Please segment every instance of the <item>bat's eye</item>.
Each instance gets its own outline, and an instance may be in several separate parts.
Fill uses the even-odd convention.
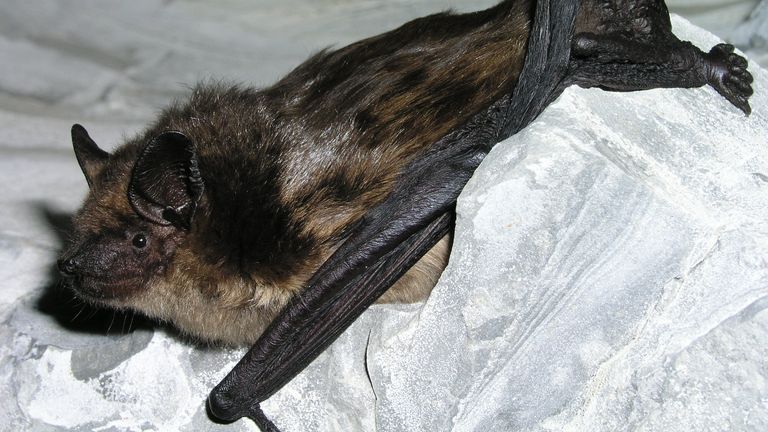
[[[133,237],[132,242],[133,246],[140,249],[145,248],[148,242],[146,236],[142,233],[138,233],[140,234],[137,234]]]

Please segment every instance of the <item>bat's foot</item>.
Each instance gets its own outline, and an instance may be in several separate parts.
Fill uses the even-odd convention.
[[[709,53],[702,54],[708,84],[735,106],[748,115],[752,112],[748,100],[753,93],[752,84],[753,78],[747,69],[748,63],[746,59],[735,53],[733,45],[727,44],[719,44],[712,48]]]
[[[662,0],[583,0],[576,24],[576,30],[572,40],[570,81],[583,87],[597,87],[614,91],[631,91],[655,88],[692,88],[708,84],[740,110],[749,116],[751,109],[748,101],[753,92],[751,85],[753,78],[747,70],[747,60],[734,53],[733,45],[723,44],[717,45],[706,54],[689,42],[681,41],[672,33],[668,11]]]
[[[706,54],[690,43],[671,39],[662,44],[650,45],[617,35],[578,34],[573,39],[572,50],[571,77],[574,83],[584,87],[596,87],[616,91],[633,91],[654,88],[671,88],[675,87],[690,88],[708,84],[735,106],[748,115],[752,112],[748,100],[753,93],[752,87],[753,77],[747,70],[748,61],[734,52],[733,45],[721,44],[714,47]]]

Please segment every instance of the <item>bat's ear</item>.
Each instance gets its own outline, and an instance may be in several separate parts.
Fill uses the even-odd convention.
[[[108,153],[98,147],[98,145],[93,141],[84,127],[78,124],[74,124],[71,129],[72,142],[77,160],[83,172],[89,186],[91,187],[95,178],[105,165],[109,157]]]
[[[182,229],[189,229],[200,198],[203,191],[203,182],[199,171],[196,151],[192,142],[182,133],[175,131],[167,131],[151,140],[141,152],[134,166],[128,190],[129,201],[134,209],[143,217],[155,223],[166,225],[171,224]]]

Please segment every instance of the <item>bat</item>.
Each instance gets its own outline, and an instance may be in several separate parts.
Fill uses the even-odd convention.
[[[746,61],[729,45],[720,43],[706,52],[674,36],[663,0],[505,0],[487,10],[465,14],[442,13],[414,20],[394,30],[338,49],[320,51],[273,85],[262,89],[214,84],[198,84],[187,100],[170,105],[151,125],[110,154],[100,148],[81,125],[72,126],[73,149],[91,191],[75,217],[72,239],[58,261],[59,270],[77,296],[101,306],[135,310],[171,323],[189,335],[205,341],[253,345],[236,367],[211,392],[207,404],[211,416],[228,422],[248,416],[264,430],[278,430],[258,406],[305,367],[375,301],[414,301],[427,295],[446,263],[456,197],[491,147],[526,126],[570,84],[614,91],[710,86],[748,116],[752,80]]]

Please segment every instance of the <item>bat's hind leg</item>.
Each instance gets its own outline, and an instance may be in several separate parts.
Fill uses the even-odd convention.
[[[572,82],[583,87],[597,87],[614,91],[631,91],[662,87],[669,88],[675,87],[692,88],[708,84],[739,109],[748,114],[751,110],[748,101],[752,93],[751,85],[753,78],[747,70],[747,60],[735,53],[732,45],[720,44],[705,53],[689,42],[679,40],[672,32],[666,7],[660,0],[612,1],[599,0],[598,4],[587,4],[582,14],[582,22],[577,21],[577,29],[572,44],[570,75]]]

